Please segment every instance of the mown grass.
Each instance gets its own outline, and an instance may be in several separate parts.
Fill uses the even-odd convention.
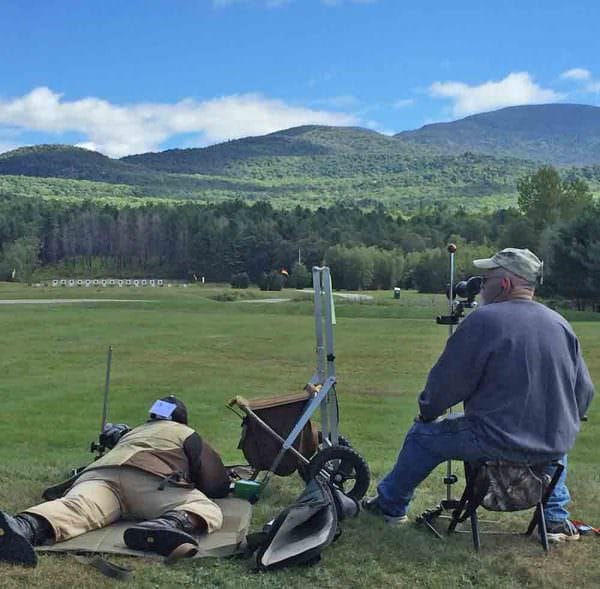
[[[310,297],[301,292],[263,293],[252,291],[241,296],[293,298],[288,303],[268,304],[217,301],[224,289],[209,286],[165,289],[40,289],[0,284],[0,299],[31,298],[111,298],[144,299],[150,302],[22,305],[0,305],[0,402],[0,508],[15,512],[37,502],[43,487],[61,478],[71,467],[87,463],[89,442],[96,437],[100,421],[107,345],[114,348],[109,418],[134,424],[144,420],[146,408],[158,396],[174,391],[188,401],[192,424],[221,451],[227,463],[240,463],[238,420],[223,406],[236,393],[251,397],[299,390],[314,372],[314,330]],[[460,535],[441,542],[420,528],[390,529],[366,514],[344,525],[342,538],[324,552],[320,566],[254,575],[242,560],[207,560],[182,563],[170,570],[155,561],[123,558],[115,560],[135,569],[134,587],[306,587],[419,586],[428,587],[534,587],[595,586],[600,572],[598,539],[588,537],[576,545],[557,547],[546,557],[537,543],[521,537],[484,536],[481,555],[474,555],[468,535]],[[445,310],[444,298],[405,292],[397,302],[387,293],[369,293],[376,297],[369,302],[336,301],[338,323],[335,329],[342,431],[370,463],[374,483],[392,465],[399,446],[416,412],[416,397],[448,334],[445,328],[436,325],[432,318]],[[571,456],[569,476],[574,516],[600,525],[599,412],[594,405]],[[0,565],[0,587],[105,587],[113,584],[65,556],[43,555],[35,571]],[[256,529],[294,499],[302,487],[298,476],[275,479],[255,509],[252,529]],[[600,379],[600,331],[596,322],[577,320],[574,324],[594,379]],[[436,503],[444,494],[441,468],[418,489],[412,516]],[[496,516],[502,530],[525,528],[528,514]]]

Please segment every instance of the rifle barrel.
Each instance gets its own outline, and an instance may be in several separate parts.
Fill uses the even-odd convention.
[[[102,432],[107,422],[108,408],[109,395],[110,383],[110,378],[112,358],[112,346],[109,345],[108,349],[107,360],[107,364],[105,384],[102,416],[101,431]]]

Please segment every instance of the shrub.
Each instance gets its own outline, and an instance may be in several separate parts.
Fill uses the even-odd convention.
[[[303,263],[296,262],[293,267],[290,275],[286,283],[286,287],[300,289],[308,287],[312,285],[312,275]]]
[[[234,274],[231,279],[231,284],[232,288],[242,289],[246,289],[249,287],[250,281],[248,274],[245,272],[239,272],[241,273]]]
[[[258,283],[260,290],[267,291],[281,291],[283,287],[284,283],[284,279],[280,272],[275,270],[272,270],[267,274],[263,272],[259,275]]]

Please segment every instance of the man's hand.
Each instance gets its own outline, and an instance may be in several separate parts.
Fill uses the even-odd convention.
[[[434,421],[438,418],[436,417],[430,419],[426,419],[420,414],[419,414],[415,417],[414,422],[417,423],[429,423]]]
[[[132,430],[127,424],[115,424],[107,423],[99,437],[99,442],[101,446],[108,450],[114,448],[117,444],[122,436]]]

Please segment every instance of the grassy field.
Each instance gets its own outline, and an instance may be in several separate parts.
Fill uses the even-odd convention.
[[[312,304],[308,294],[284,291],[267,295],[294,299],[276,304],[245,304],[230,290],[207,287],[160,289],[69,290],[30,288],[0,283],[0,299],[39,298],[128,298],[139,302],[18,305],[0,305],[0,507],[12,513],[37,502],[44,487],[62,478],[68,470],[91,459],[87,449],[99,429],[107,345],[114,348],[109,418],[134,424],[144,421],[147,407],[156,398],[172,391],[187,400],[192,425],[221,451],[227,463],[239,463],[239,422],[223,405],[236,393],[252,397],[300,390],[315,370]],[[393,530],[365,514],[345,524],[341,539],[323,553],[323,561],[317,567],[254,575],[242,560],[184,562],[168,569],[153,561],[123,558],[115,561],[135,569],[134,587],[366,587],[596,587],[600,569],[600,539],[587,537],[575,545],[555,547],[546,557],[537,543],[522,537],[483,536],[481,555],[474,554],[467,534],[440,541],[415,525]],[[398,302],[388,293],[374,293],[372,302],[337,301],[336,351],[342,431],[369,461],[375,483],[393,463],[400,444],[416,412],[416,399],[429,369],[443,347],[447,332],[432,319],[445,309],[442,297],[404,293]],[[596,403],[571,455],[569,475],[573,516],[600,526],[600,411]],[[43,555],[36,570],[0,566],[0,586],[4,587],[107,587],[115,584],[69,558]],[[302,488],[299,477],[275,478],[263,500],[256,505],[252,526],[254,531],[295,498]],[[600,381],[600,326],[594,315],[571,315],[594,380]],[[443,495],[442,467],[418,489],[411,516],[436,503]],[[529,514],[494,515],[501,529],[522,530],[527,525]],[[266,295],[255,290],[239,294],[250,300]]]

